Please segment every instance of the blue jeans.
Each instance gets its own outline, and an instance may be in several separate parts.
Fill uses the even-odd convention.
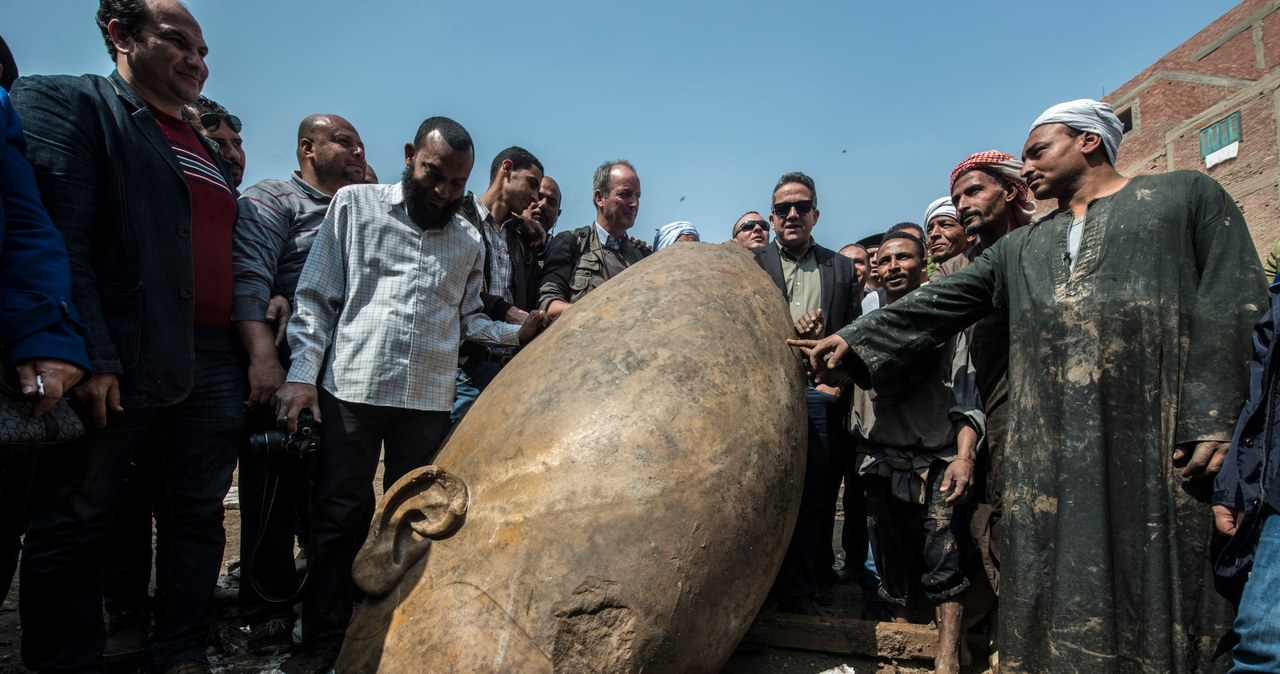
[[[1269,509],[1265,515],[1255,555],[1254,567],[1246,584],[1233,627],[1242,640],[1233,650],[1234,663],[1231,672],[1280,672],[1280,611],[1276,611],[1276,599],[1280,594],[1280,515]]]
[[[462,419],[483,390],[488,386],[501,370],[502,365],[495,362],[483,361],[472,367],[468,367],[470,374],[460,369],[457,376],[456,385],[455,401],[451,416],[451,423],[456,424]]]
[[[230,352],[195,351],[193,391],[181,402],[167,407],[126,409],[123,414],[109,413],[107,427],[91,430],[83,440],[41,453],[36,460],[29,500],[30,522],[24,545],[19,586],[23,661],[28,668],[42,672],[105,672],[101,659],[105,637],[103,618],[103,560],[108,537],[133,454],[146,438],[160,446],[156,480],[149,485],[157,526],[156,553],[158,600],[155,612],[156,631],[147,651],[152,668],[162,672],[180,661],[204,658],[204,641],[214,621],[213,593],[225,545],[222,500],[230,486],[244,420],[244,371]]]

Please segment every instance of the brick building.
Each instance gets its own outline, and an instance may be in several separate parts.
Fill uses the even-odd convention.
[[[1124,122],[1127,130],[1117,160],[1117,167],[1125,176],[1181,169],[1197,169],[1213,177],[1228,190],[1242,210],[1260,255],[1265,258],[1280,234],[1280,11],[1280,0],[1245,0],[1105,98]]]

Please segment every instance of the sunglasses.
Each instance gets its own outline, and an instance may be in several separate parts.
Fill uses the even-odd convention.
[[[793,207],[798,215],[802,216],[806,215],[813,210],[814,205],[812,200],[802,200],[800,201],[777,203],[773,205],[772,210],[774,215],[781,218],[785,218],[790,212]]]
[[[742,223],[734,234],[738,234],[756,229],[758,228],[766,232],[768,231],[769,227],[768,223],[763,220],[753,220]]]
[[[220,126],[224,118],[234,132],[239,133],[242,128],[242,122],[236,115],[224,115],[217,113],[204,113],[200,115],[200,122],[204,129],[211,132],[216,131]]]

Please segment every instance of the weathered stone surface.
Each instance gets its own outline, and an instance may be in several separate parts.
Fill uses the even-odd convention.
[[[356,613],[337,666],[339,672],[716,672],[722,667],[756,615],[782,559],[798,506],[806,437],[803,377],[784,341],[793,331],[780,292],[739,246],[681,243],[638,264],[583,299],[509,364],[475,404],[432,466],[413,472],[388,490],[355,567],[356,582],[371,595]]]

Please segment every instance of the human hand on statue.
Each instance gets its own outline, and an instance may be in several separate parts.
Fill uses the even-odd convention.
[[[787,339],[788,345],[799,348],[802,355],[807,359],[808,371],[812,377],[820,379],[823,372],[839,367],[840,361],[849,353],[850,348],[847,342],[837,335],[832,335],[821,340],[805,339]]]
[[[526,344],[549,325],[550,319],[546,313],[540,310],[536,310],[528,313],[518,333],[520,345]]]
[[[1221,505],[1213,505],[1212,509],[1214,525],[1217,531],[1226,536],[1234,536],[1240,523],[1243,513],[1241,510],[1236,509]]]

